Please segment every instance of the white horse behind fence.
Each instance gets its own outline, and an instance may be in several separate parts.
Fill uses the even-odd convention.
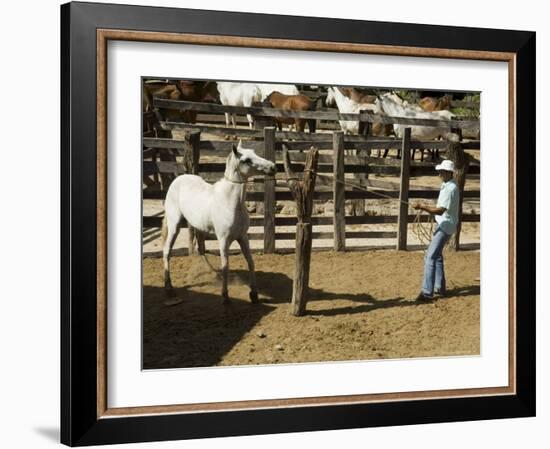
[[[220,101],[222,105],[231,106],[251,107],[254,102],[258,102],[262,100],[262,95],[261,91],[257,85],[253,83],[218,82],[217,81],[217,86],[220,96]],[[226,122],[226,126],[229,127],[230,116],[234,128],[236,129],[235,114],[229,113],[225,113]],[[247,114],[247,118],[249,123],[249,128],[253,129],[253,119],[251,115]]]
[[[455,116],[448,110],[430,112],[426,112],[408,104],[392,93],[387,93],[379,97],[375,102],[376,108],[375,113],[396,117],[416,119],[422,119],[441,120],[448,121]],[[411,130],[411,138],[419,140],[430,140],[440,138],[455,141],[458,139],[457,135],[451,132],[451,125],[445,125],[433,126],[407,125],[393,124],[395,134],[398,138],[402,138],[404,129],[410,126]]]
[[[259,102],[265,100],[272,92],[277,91],[287,95],[298,95],[299,92],[296,86],[288,84],[266,84],[248,83],[226,82],[217,82],[217,86],[220,97],[220,101],[222,105],[231,106],[251,107],[254,102]],[[225,113],[226,125],[228,128],[230,124],[230,118],[234,128],[236,128],[235,114],[231,113]],[[251,115],[247,113],[247,117],[249,124],[249,128],[253,129],[253,119]]]
[[[182,175],[176,178],[169,187],[166,197],[164,218],[162,228],[165,289],[169,295],[174,296],[171,280],[169,260],[172,247],[178,234],[181,220],[185,218],[188,224],[200,232],[215,234],[219,243],[223,283],[221,292],[225,302],[229,301],[227,285],[228,269],[228,250],[233,241],[237,240],[247,261],[250,274],[250,300],[257,303],[258,296],[253,261],[250,250],[248,237],[249,217],[245,204],[246,184],[249,177],[257,175],[274,175],[276,171],[276,164],[260,157],[251,149],[244,149],[240,140],[237,148],[234,144],[227,159],[224,177],[214,184],[209,184],[197,175]]]
[[[374,112],[375,105],[371,103],[359,103],[346,96],[340,91],[338,87],[328,87],[327,93],[326,104],[331,105],[336,104],[340,113],[359,113],[362,111]],[[345,134],[357,134],[359,129],[359,121],[353,121],[339,120],[340,126]]]

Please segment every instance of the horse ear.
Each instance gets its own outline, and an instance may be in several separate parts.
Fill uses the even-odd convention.
[[[242,139],[239,139],[238,146],[237,148],[240,148],[238,149],[242,148]]]
[[[232,151],[234,155],[238,157],[238,150],[236,146],[234,145],[236,144],[232,144]]]

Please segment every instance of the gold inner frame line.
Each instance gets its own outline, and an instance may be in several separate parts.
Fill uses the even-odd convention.
[[[159,414],[180,413],[307,406],[337,405],[411,400],[510,395],[516,393],[516,328],[515,324],[516,302],[515,292],[516,278],[515,264],[516,196],[515,162],[516,152],[515,130],[516,118],[515,104],[516,88],[515,68],[516,64],[516,53],[365,44],[240,37],[232,36],[169,33],[108,29],[97,29],[97,187],[97,390],[97,418]],[[509,239],[509,259],[508,263],[509,279],[509,386],[463,389],[315,397],[205,403],[111,408],[107,408],[107,300],[106,293],[107,271],[107,104],[107,44],[109,40],[240,47],[353,53],[438,58],[464,59],[508,62],[509,78]]]

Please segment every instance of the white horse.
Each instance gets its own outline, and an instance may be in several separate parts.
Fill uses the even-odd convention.
[[[248,237],[249,217],[245,205],[246,183],[249,177],[262,174],[273,176],[276,172],[276,164],[260,157],[251,149],[244,149],[240,140],[237,148],[234,144],[227,159],[224,177],[214,184],[209,184],[197,175],[182,175],[176,178],[169,187],[166,197],[164,218],[162,228],[165,289],[169,295],[174,296],[170,275],[170,252],[179,231],[179,225],[182,218],[186,219],[188,225],[203,233],[214,233],[219,241],[222,275],[223,279],[222,295],[226,304],[229,300],[227,285],[228,267],[228,251],[232,242],[236,240],[239,244],[248,264],[250,275],[250,300],[257,303],[258,296],[253,261],[250,250]]]
[[[403,99],[398,95],[394,92],[388,92],[384,94],[383,93],[382,97],[389,99],[406,109],[411,109],[409,110],[420,112],[424,112],[424,111],[420,105],[416,104],[412,104]]]
[[[349,98],[340,91],[338,87],[328,87],[327,93],[326,104],[331,105],[336,104],[340,113],[358,113],[367,110],[373,113],[376,108],[374,104],[368,103],[359,103]],[[339,120],[340,125],[345,134],[357,134],[359,129],[359,121],[351,121]]]
[[[450,120],[455,116],[451,112],[445,110],[441,111],[427,112],[416,108],[407,104],[394,94],[388,93],[378,98],[375,102],[375,113],[396,117],[419,119],[446,120]],[[402,138],[405,127],[411,127],[411,138],[421,140],[430,140],[440,138],[456,141],[458,137],[456,134],[452,133],[450,125],[436,126],[426,126],[393,124],[395,134],[398,138]]]
[[[259,88],[256,84],[250,83],[217,82],[217,86],[220,97],[220,101],[222,105],[234,106],[251,107],[254,102],[262,100],[262,94]],[[229,127],[230,115],[233,126],[236,129],[235,114],[225,113],[226,122],[226,126]],[[247,114],[247,118],[249,123],[249,127],[253,129],[253,120],[251,115]]]
[[[279,92],[286,95],[299,95],[300,93],[298,89],[295,85],[287,84],[268,84],[270,83],[263,84],[259,83],[255,85],[260,89],[261,93],[261,101],[264,101],[269,95],[275,91]]]

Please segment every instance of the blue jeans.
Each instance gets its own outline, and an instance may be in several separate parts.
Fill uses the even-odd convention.
[[[443,256],[442,254],[444,246],[451,236],[442,230],[437,226],[430,244],[425,254],[424,263],[424,275],[422,289],[422,293],[428,297],[432,297],[434,293],[434,289],[439,291],[443,294],[446,288],[444,271]]]

